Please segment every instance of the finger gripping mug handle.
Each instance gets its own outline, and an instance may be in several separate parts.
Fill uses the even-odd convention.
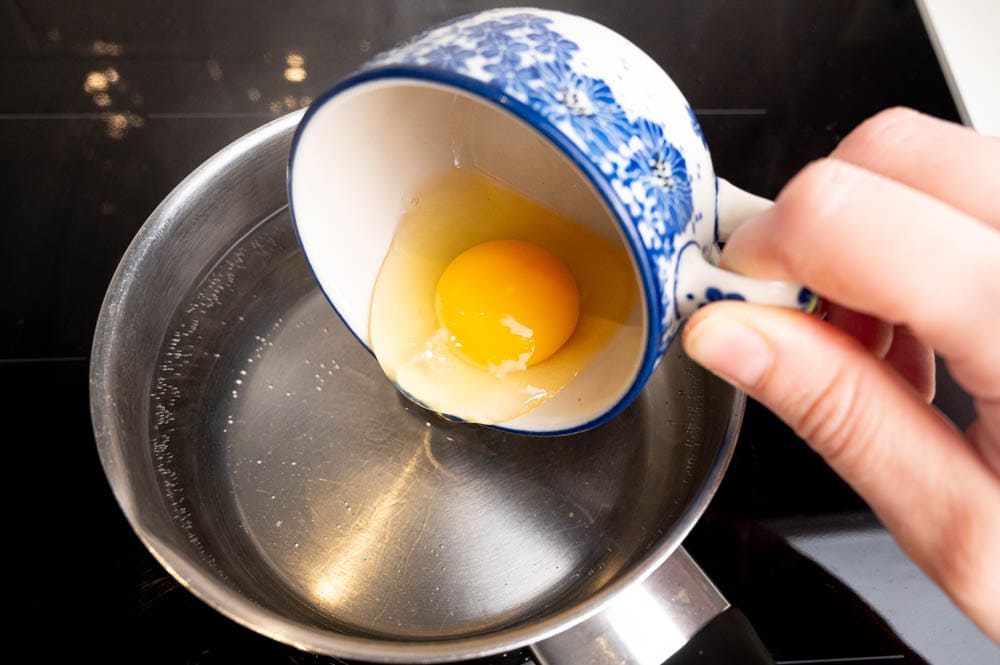
[[[717,184],[718,221],[717,242],[726,242],[738,226],[744,222],[762,213],[773,205],[772,201],[737,188],[728,181],[722,178],[716,178]]]
[[[704,248],[693,240],[679,248],[675,286],[674,302],[679,318],[686,317],[705,304],[720,300],[736,300],[801,309],[811,313],[817,307],[818,297],[803,285],[789,282],[761,280],[733,273],[717,266],[709,258],[715,247]],[[717,240],[724,242],[740,224],[761,213],[774,203],[768,200],[740,190],[722,178],[718,178],[718,209],[716,233]]]

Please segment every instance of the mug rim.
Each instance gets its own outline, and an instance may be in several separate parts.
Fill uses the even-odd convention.
[[[559,430],[540,431],[519,429],[497,425],[484,425],[496,430],[522,435],[546,437],[575,434],[595,428],[614,418],[636,399],[655,369],[662,354],[658,348],[663,326],[659,312],[658,281],[648,260],[647,251],[629,214],[608,180],[582,149],[547,118],[529,105],[515,98],[499,87],[451,70],[425,65],[403,64],[388,64],[369,67],[348,76],[316,98],[306,111],[292,138],[287,167],[287,183],[289,208],[293,229],[307,265],[324,297],[348,330],[370,354],[375,355],[368,342],[362,339],[347,322],[316,273],[300,232],[292,191],[296,155],[300,141],[310,122],[318,111],[340,94],[368,83],[396,80],[423,83],[456,90],[508,113],[537,132],[566,158],[574,168],[595,190],[602,201],[608,208],[624,241],[628,246],[638,273],[647,324],[642,359],[629,387],[612,407],[584,423]]]

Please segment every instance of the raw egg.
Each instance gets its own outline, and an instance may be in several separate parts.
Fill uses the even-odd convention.
[[[436,287],[436,318],[449,334],[449,341],[458,354],[482,368],[495,373],[523,370],[548,358],[565,344],[575,329],[579,314],[579,293],[572,273],[560,260],[538,245],[518,240],[494,240],[474,246],[456,257],[444,271]]]
[[[620,242],[579,225],[477,169],[457,168],[434,177],[413,196],[398,225],[374,286],[369,330],[371,347],[384,372],[407,395],[429,409],[471,422],[499,425],[545,403],[573,381],[634,316],[637,298],[633,267]]]

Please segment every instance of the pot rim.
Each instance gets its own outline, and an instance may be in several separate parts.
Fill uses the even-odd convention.
[[[530,645],[564,631],[597,614],[625,589],[641,582],[667,560],[701,516],[718,487],[731,458],[744,413],[745,395],[735,389],[722,441],[709,469],[682,515],[645,556],[614,581],[586,599],[546,617],[479,636],[446,640],[394,641],[346,635],[294,621],[258,605],[231,589],[197,562],[159,538],[145,522],[141,508],[128,483],[119,449],[122,444],[116,404],[110,397],[118,340],[131,323],[123,302],[138,283],[135,278],[156,247],[184,217],[170,214],[176,205],[203,188],[202,184],[233,167],[245,154],[268,142],[290,139],[304,112],[298,111],[278,118],[238,139],[207,160],[179,184],[150,215],[133,240],[115,272],[102,305],[92,347],[90,370],[90,409],[99,456],[108,481],[118,503],[136,534],[154,557],[181,584],[215,610],[251,630],[302,650],[348,658],[387,663],[446,662],[477,658]]]

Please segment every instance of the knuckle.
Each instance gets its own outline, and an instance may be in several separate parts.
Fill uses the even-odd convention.
[[[832,218],[836,217],[836,213],[853,179],[853,167],[837,159],[828,157],[812,162],[789,181],[776,200],[776,207],[782,212],[780,218],[788,222],[788,231],[797,233],[816,231],[821,232]]]
[[[969,265],[971,272],[970,278],[984,290],[983,297],[987,298],[986,302],[1000,302],[1000,279],[997,279],[997,266],[1000,266],[1000,234],[992,234],[983,239],[987,241],[982,244],[977,252],[981,255]]]
[[[872,398],[861,373],[850,366],[841,366],[820,392],[800,395],[790,411],[795,413],[795,429],[797,434],[804,439],[833,466],[841,470],[848,469],[857,474],[867,468],[878,468],[877,460],[873,459],[879,449],[871,443],[876,440],[878,426],[877,415],[879,410],[873,407]]]
[[[919,129],[922,123],[923,116],[916,111],[905,107],[893,107],[880,112],[865,121],[846,137],[836,151],[840,153],[860,153],[877,155],[898,145]]]
[[[929,404],[933,402],[936,396],[936,385],[933,377],[929,377],[928,380],[920,384],[918,388],[918,393],[925,403]]]
[[[935,398],[937,393],[936,387],[937,381],[937,367],[934,352],[929,347],[925,347],[923,351],[922,365],[918,385],[918,392],[926,404],[931,404]]]
[[[844,216],[843,209],[847,205],[859,176],[857,168],[843,161],[828,157],[811,162],[789,182],[779,195],[775,203],[775,237],[781,237],[781,242],[774,243],[774,249],[780,261],[795,275],[808,274],[815,257],[815,248],[824,244],[832,228],[836,228],[838,219]]]
[[[1000,539],[993,532],[996,515],[983,515],[964,504],[953,512],[945,526],[935,572],[941,584],[962,607],[969,609],[982,605],[982,595],[989,587],[997,585],[997,571],[993,568],[1000,555]]]

